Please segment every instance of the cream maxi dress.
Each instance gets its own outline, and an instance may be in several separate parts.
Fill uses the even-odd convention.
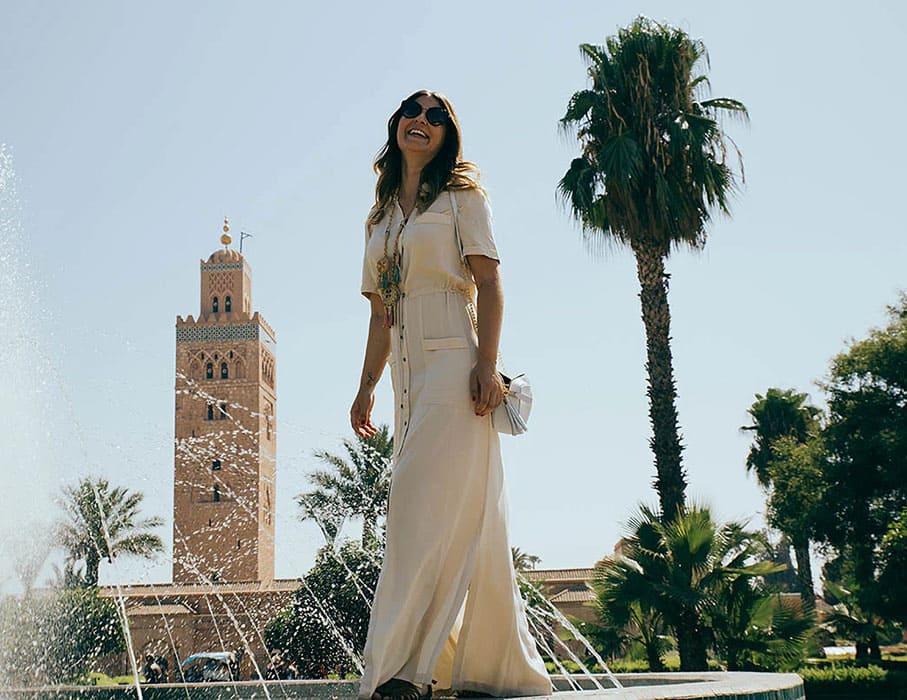
[[[414,210],[401,235],[401,298],[395,327],[391,328],[392,352],[389,361],[395,400],[395,447],[384,562],[375,593],[364,656],[365,669],[358,695],[368,699],[379,685],[394,677],[420,685],[435,682],[435,687],[482,691],[498,696],[549,695],[552,687],[528,626],[523,603],[516,584],[508,538],[507,507],[499,438],[488,416],[475,416],[468,381],[477,351],[477,340],[466,304],[476,293],[458,255],[450,196],[445,190],[424,212]],[[483,255],[497,260],[488,201],[477,189],[456,192],[459,227],[465,255]],[[364,295],[378,294],[376,264],[384,254],[386,217],[367,232],[362,289]],[[393,208],[389,247],[403,215],[399,207]]]

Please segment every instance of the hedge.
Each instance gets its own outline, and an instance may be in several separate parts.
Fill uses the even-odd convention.
[[[796,672],[803,678],[807,700],[851,700],[907,700],[907,672],[886,670],[877,666],[856,667],[852,666],[827,668],[801,668]]]

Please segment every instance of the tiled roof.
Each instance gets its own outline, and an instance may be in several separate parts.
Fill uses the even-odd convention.
[[[184,605],[172,604],[164,604],[160,605],[137,605],[127,609],[127,616],[158,615],[167,615],[194,614],[193,610]]]
[[[118,588],[114,586],[101,586],[98,594],[102,597],[116,598],[120,591],[124,596],[132,598],[139,597],[155,597],[162,596],[220,594],[224,593],[237,594],[247,594],[281,592],[293,593],[300,587],[301,583],[299,579],[284,579],[264,582],[257,581],[237,582],[221,582],[206,584],[174,584],[170,583],[123,585]]]
[[[550,598],[550,602],[554,604],[569,603],[581,603],[594,602],[596,598],[595,593],[588,588],[583,590],[567,589],[558,593]]]
[[[594,568],[574,568],[570,569],[542,569],[528,570],[521,573],[530,581],[535,582],[551,583],[560,582],[583,582],[591,580],[594,572]]]

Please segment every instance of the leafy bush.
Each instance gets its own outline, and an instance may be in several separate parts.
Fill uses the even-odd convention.
[[[803,679],[807,694],[810,698],[845,695],[859,697],[907,698],[907,676],[894,672],[889,672],[875,666],[854,667],[819,669],[804,669],[799,673]]]
[[[869,666],[835,665],[831,667],[808,667],[799,669],[798,673],[803,679],[807,697],[811,700],[821,700],[825,698],[882,698],[893,700],[907,700],[907,672],[886,670],[874,665]]]
[[[361,655],[365,642],[369,619],[369,608],[380,570],[380,554],[364,550],[357,542],[346,542],[337,552],[328,545],[320,550],[314,566],[303,579],[303,585],[296,594],[293,602],[266,626],[265,637],[269,648],[284,651],[284,660],[293,660],[303,677],[320,679],[333,672],[341,677],[352,670],[352,654]]]
[[[125,651],[125,643],[119,618],[114,604],[110,600],[98,598],[97,589],[72,589],[24,598],[7,597],[0,602],[0,682],[6,685],[73,682],[84,678],[97,658],[110,654]]]

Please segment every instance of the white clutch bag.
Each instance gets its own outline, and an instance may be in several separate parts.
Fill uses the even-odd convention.
[[[532,395],[531,388],[528,378],[523,374],[510,378],[505,375],[501,374],[505,389],[505,395],[503,401],[492,413],[492,424],[499,433],[514,435],[519,435],[527,431],[527,426],[532,404]]]

